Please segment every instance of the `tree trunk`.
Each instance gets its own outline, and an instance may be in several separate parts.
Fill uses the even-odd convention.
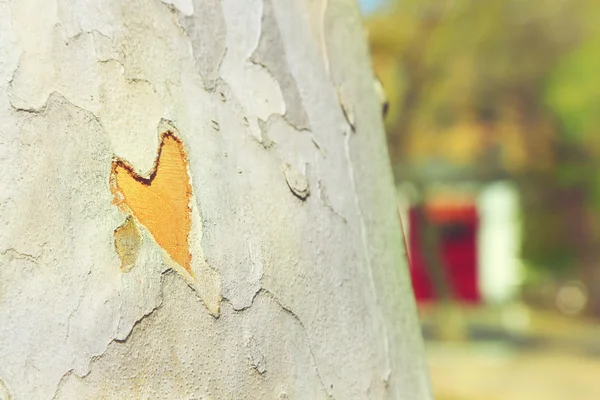
[[[169,398],[173,399],[240,398],[362,398],[429,399],[431,395],[419,327],[403,248],[381,118],[357,8],[347,1],[193,0],[88,1],[84,0],[0,0],[0,399]]]

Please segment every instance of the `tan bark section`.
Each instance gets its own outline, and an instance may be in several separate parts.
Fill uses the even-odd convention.
[[[124,272],[129,272],[136,262],[141,243],[141,235],[132,217],[128,217],[125,222],[114,231],[115,245],[117,252],[121,260],[121,270]]]

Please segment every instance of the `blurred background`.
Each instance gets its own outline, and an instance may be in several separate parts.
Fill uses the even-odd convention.
[[[360,0],[374,67],[390,105],[385,120],[398,197],[398,206],[409,251],[412,281],[419,308],[436,398],[440,400],[503,399],[600,399],[600,161],[600,0]]]

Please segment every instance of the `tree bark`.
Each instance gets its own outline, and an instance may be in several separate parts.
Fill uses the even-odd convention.
[[[0,0],[0,361],[0,399],[166,398],[179,399],[255,398],[428,399],[432,397],[395,203],[384,133],[357,7],[347,1],[197,0],[100,0]]]

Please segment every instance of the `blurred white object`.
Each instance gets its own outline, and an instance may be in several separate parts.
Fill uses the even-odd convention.
[[[519,259],[519,254],[521,239],[519,212],[519,194],[515,185],[505,181],[499,181],[484,186],[480,192],[478,199],[478,208],[480,224],[478,238],[479,286],[483,300],[488,303],[502,303],[513,299],[517,294],[518,287],[522,280],[523,273]]]

